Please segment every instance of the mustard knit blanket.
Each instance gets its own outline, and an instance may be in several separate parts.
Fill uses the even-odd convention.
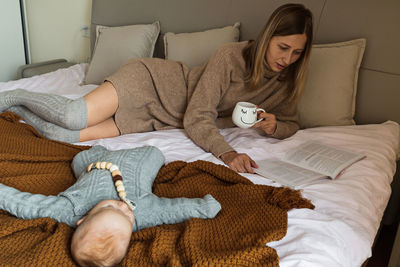
[[[271,241],[278,240],[285,236],[287,228],[287,210],[294,208],[313,208],[312,204],[301,196],[300,192],[285,188],[278,188],[254,184],[238,174],[223,166],[204,161],[188,162],[177,161],[164,166],[160,171],[153,186],[154,194],[165,197],[201,197],[209,192],[222,204],[222,209],[216,218],[210,220],[192,219],[179,224],[154,227],[133,233],[128,253],[120,265],[125,266],[244,266],[279,266],[279,259],[276,251],[265,244]],[[75,182],[70,165],[75,154],[89,147],[77,146],[49,140],[41,136],[30,126],[19,122],[19,117],[12,113],[7,112],[0,115],[0,182],[23,191],[47,195],[54,194],[64,190]],[[18,219],[0,210],[0,265],[21,266],[75,266],[69,251],[72,228],[48,218],[29,220]]]

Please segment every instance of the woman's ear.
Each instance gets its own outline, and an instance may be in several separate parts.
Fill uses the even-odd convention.
[[[77,221],[76,225],[78,226],[85,220],[86,216],[83,216],[82,218]]]

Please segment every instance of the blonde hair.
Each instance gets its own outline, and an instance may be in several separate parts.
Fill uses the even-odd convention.
[[[291,99],[296,99],[300,95],[305,83],[306,74],[310,53],[313,36],[313,21],[312,12],[300,4],[286,4],[277,8],[270,17],[264,28],[255,41],[249,41],[242,53],[246,63],[246,68],[245,83],[251,88],[257,88],[259,85],[264,75],[266,67],[264,63],[266,54],[270,40],[274,36],[284,36],[296,34],[301,34],[305,33],[307,37],[307,41],[304,49],[299,59],[285,70],[285,78],[288,83],[287,89],[291,91],[288,96]]]
[[[127,248],[121,247],[120,236],[118,232],[112,232],[104,231],[97,233],[90,232],[85,230],[81,231],[82,227],[78,227],[74,234],[72,238],[72,242],[71,251],[73,258],[77,261],[79,265],[83,266],[96,267],[116,266],[120,262],[121,262],[126,253]],[[84,236],[88,235],[94,235],[90,241],[86,240]]]

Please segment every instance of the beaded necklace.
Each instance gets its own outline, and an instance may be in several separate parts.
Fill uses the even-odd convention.
[[[118,166],[110,162],[95,162],[97,163],[92,163],[88,165],[87,170],[87,172],[89,172],[93,169],[106,170],[110,171],[115,188],[120,199],[120,200],[124,202],[133,210],[137,207],[136,206],[131,200],[127,199],[127,194],[124,187],[122,175],[120,171]]]

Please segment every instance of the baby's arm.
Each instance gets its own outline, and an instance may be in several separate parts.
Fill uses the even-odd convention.
[[[136,202],[137,207],[134,212],[135,216],[135,220],[134,231],[162,224],[168,224],[179,223],[192,218],[199,218],[206,219],[215,217],[221,209],[220,203],[208,194],[202,198],[164,198],[158,197],[153,194],[148,194],[141,198]]]
[[[59,222],[64,222],[71,226],[75,227],[75,221],[72,204],[69,200],[63,197],[51,196],[47,196],[40,194],[33,194],[26,192],[22,192],[14,188],[6,186],[0,183],[0,209],[6,211],[19,218],[26,219],[31,219],[47,217],[52,218]]]

